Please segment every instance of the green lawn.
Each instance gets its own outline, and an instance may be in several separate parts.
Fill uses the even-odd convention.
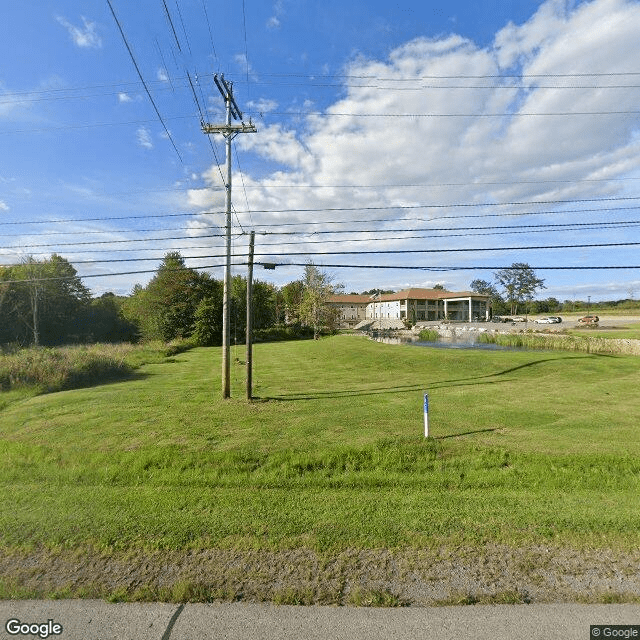
[[[220,400],[220,349],[196,349],[139,369],[133,380],[21,399],[1,409],[0,529],[4,548],[92,546],[103,550],[310,547],[322,552],[351,548],[435,547],[495,543],[514,545],[556,544],[575,548],[596,546],[631,549],[640,543],[640,370],[638,357],[553,352],[463,351],[379,344],[356,336],[338,336],[322,340],[255,345],[255,401],[249,405],[244,399],[244,350],[233,351],[233,399]],[[429,392],[431,439],[423,439],[423,392]]]
[[[636,323],[621,323],[611,330],[587,329],[574,329],[569,331],[570,334],[577,335],[608,338],[640,339],[640,324]]]

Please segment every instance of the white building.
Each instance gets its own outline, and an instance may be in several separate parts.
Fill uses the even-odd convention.
[[[361,295],[349,294],[347,295],[337,295],[331,296],[326,303],[337,308],[339,312],[339,316],[340,326],[344,328],[351,328],[367,318],[366,312],[367,306],[371,301],[371,296],[367,295]]]
[[[490,296],[468,292],[450,292],[438,289],[411,288],[400,292],[372,296],[354,295],[336,295],[329,298],[328,303],[339,308],[341,325],[347,327],[353,326],[365,319],[399,319],[411,324],[422,321],[448,320],[473,322],[489,320],[491,313]]]

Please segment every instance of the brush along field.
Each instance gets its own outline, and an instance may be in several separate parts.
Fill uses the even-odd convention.
[[[579,600],[620,601],[640,599],[640,393],[639,357],[553,351],[460,351],[381,344],[350,335],[319,340],[255,345],[254,402],[244,401],[244,350],[232,351],[233,399],[220,400],[220,349],[196,349],[140,368],[131,380],[13,400],[0,411],[0,432],[3,464],[0,470],[0,597],[94,597],[177,600],[245,599],[292,603],[405,604]],[[429,393],[431,438],[423,438],[423,393]]]

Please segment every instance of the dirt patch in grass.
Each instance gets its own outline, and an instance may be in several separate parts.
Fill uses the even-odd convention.
[[[208,601],[267,601],[284,604],[324,604],[372,606],[395,606],[447,604],[550,602],[640,602],[640,552],[626,553],[600,549],[584,551],[546,547],[518,549],[490,545],[482,548],[426,550],[347,550],[331,555],[321,555],[310,549],[270,551],[204,550],[178,553],[170,552],[106,554],[91,550],[63,550],[3,551],[0,556],[0,596],[4,598],[45,597],[101,597],[112,600]]]

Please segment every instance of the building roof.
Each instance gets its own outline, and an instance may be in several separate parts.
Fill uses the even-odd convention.
[[[349,294],[338,294],[330,296],[326,301],[330,303],[351,304],[368,304],[371,300],[371,296],[367,295]]]
[[[387,302],[399,300],[438,300],[464,298],[472,297],[478,299],[488,299],[490,296],[467,291],[463,292],[451,292],[439,289],[411,288],[410,289],[388,294],[383,294],[378,297],[366,295],[334,295],[328,298],[328,302],[342,304],[366,304],[372,302]]]
[[[462,298],[468,298],[468,297],[488,299],[491,297],[490,295],[482,294],[469,291],[457,292],[446,292],[442,291],[441,299]]]
[[[444,291],[435,289],[411,288],[409,289],[389,294],[382,294],[377,300],[382,302],[409,299],[432,300],[436,300],[441,298]]]

